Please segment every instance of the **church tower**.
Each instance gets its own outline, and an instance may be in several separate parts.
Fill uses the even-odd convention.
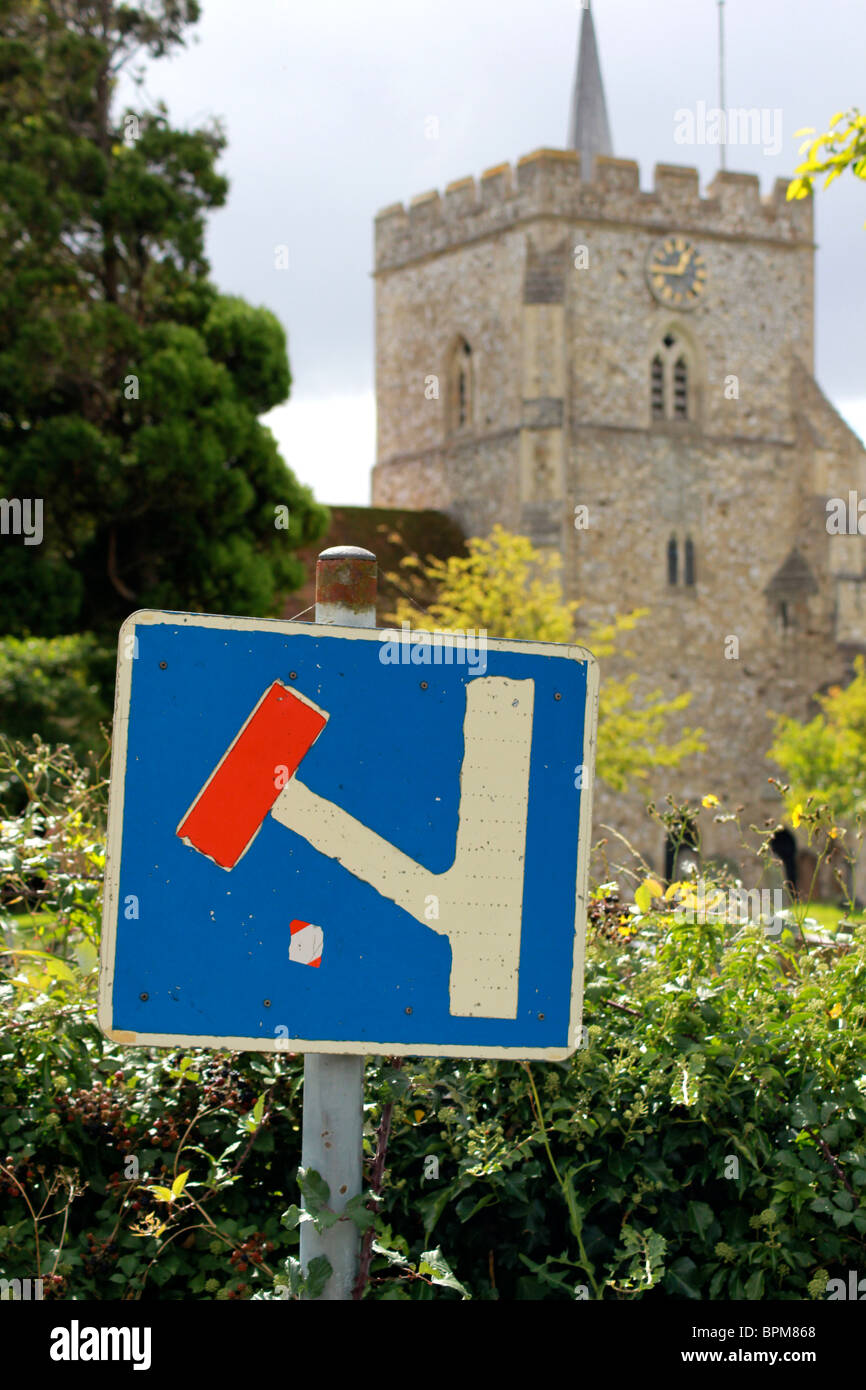
[[[651,610],[629,637],[630,659],[603,663],[602,673],[636,671],[640,689],[692,694],[686,722],[704,729],[708,749],[630,797],[596,789],[597,822],[611,821],[662,871],[663,850],[651,836],[643,806],[650,795],[697,799],[709,792],[742,804],[757,824],[778,811],[767,799],[769,710],[806,717],[813,693],[846,676],[853,653],[866,647],[866,537],[827,534],[827,500],[866,493],[866,453],[813,380],[813,228],[811,200],[786,202],[787,179],[762,198],[757,175],[720,171],[703,194],[695,167],[656,165],[651,189],[641,189],[637,164],[614,156],[593,17],[585,8],[566,149],[541,149],[516,161],[382,210],[375,228],[377,461],[373,476],[374,505],[438,509],[458,521],[467,536],[487,534],[497,522],[562,555],[565,596],[581,600],[580,627],[638,608]],[[710,829],[711,851],[736,858],[736,832],[721,825]]]

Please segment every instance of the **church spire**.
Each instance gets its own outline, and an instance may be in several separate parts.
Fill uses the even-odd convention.
[[[584,179],[592,178],[595,155],[612,155],[613,151],[594,26],[589,1],[585,2],[582,19],[576,78],[569,121],[568,148],[575,149],[581,154],[581,172]]]

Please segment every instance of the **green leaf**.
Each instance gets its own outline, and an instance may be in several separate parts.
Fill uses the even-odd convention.
[[[377,1254],[385,1258],[389,1265],[404,1268],[414,1268],[400,1251],[387,1247],[383,1244],[374,1240],[372,1243],[372,1250]]]
[[[368,1208],[367,1203],[372,1195],[368,1193],[362,1193],[354,1196],[346,1203],[342,1215],[351,1219],[361,1232],[377,1225],[379,1218],[377,1211]]]
[[[330,1189],[328,1184],[316,1170],[299,1168],[297,1178],[304,1200],[304,1208],[315,1216],[320,1209],[327,1206],[330,1200]]]
[[[418,1210],[423,1220],[425,1238],[429,1238],[443,1212],[449,1204],[452,1198],[451,1188],[447,1185],[425,1194],[417,1200]],[[492,1194],[488,1194],[477,1205],[486,1205],[488,1201],[497,1199]],[[468,1219],[461,1216],[461,1220]]]
[[[307,1269],[304,1283],[306,1297],[310,1299],[316,1299],[320,1297],[327,1283],[333,1272],[333,1268],[326,1256],[322,1255],[313,1258],[310,1262]]]
[[[745,1286],[745,1298],[751,1301],[756,1301],[761,1299],[763,1295],[764,1285],[764,1274],[763,1270],[756,1270],[750,1277]]]
[[[853,1213],[849,1211],[842,1211],[837,1208],[832,1210],[832,1215],[835,1226],[839,1229],[846,1227],[852,1223],[853,1219]]]
[[[171,1195],[172,1199],[178,1198],[183,1192],[191,1170],[187,1170],[177,1175],[173,1182],[171,1189]]]
[[[300,1224],[303,1218],[303,1213],[299,1206],[292,1204],[287,1210],[282,1213],[280,1220],[281,1225],[290,1230],[296,1229]]]
[[[420,1274],[430,1275],[434,1284],[452,1289],[462,1294],[464,1299],[469,1299],[471,1296],[462,1284],[457,1280],[439,1248],[421,1253],[418,1270]]]
[[[642,883],[635,891],[634,896],[634,900],[641,913],[646,913],[650,910],[652,902],[652,894],[646,883]]]
[[[662,1282],[664,1287],[675,1295],[692,1299],[701,1299],[701,1294],[698,1279],[698,1267],[691,1258],[683,1256],[675,1260],[668,1270]]]
[[[690,1228],[702,1238],[706,1237],[715,1219],[713,1211],[706,1203],[691,1201],[687,1209],[687,1218]]]

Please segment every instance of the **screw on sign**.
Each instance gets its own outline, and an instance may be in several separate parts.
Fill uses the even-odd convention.
[[[316,624],[143,611],[130,617],[121,633],[111,782],[99,1018],[105,1032],[120,1043],[305,1052],[304,1166],[317,1169],[344,1200],[360,1189],[361,1075],[364,1054],[564,1059],[579,1045],[597,683],[595,659],[579,647],[487,639],[484,668],[464,658],[475,635],[454,634],[450,651],[419,680],[414,661],[383,660],[384,634],[375,630],[375,557],[347,549],[319,557]],[[357,1243],[348,1220],[331,1228],[347,1248],[327,1251],[336,1273],[324,1297],[348,1298]],[[132,894],[140,906],[136,920],[127,920],[122,906]],[[430,635],[408,632],[401,640],[415,644]],[[352,1158],[337,1172],[335,1157]]]

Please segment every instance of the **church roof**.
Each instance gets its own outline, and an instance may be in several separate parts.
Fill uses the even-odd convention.
[[[575,85],[573,89],[567,146],[580,152],[582,177],[588,179],[592,177],[595,155],[613,155],[613,150],[604,92],[598,49],[591,10],[588,2],[583,11]]]

